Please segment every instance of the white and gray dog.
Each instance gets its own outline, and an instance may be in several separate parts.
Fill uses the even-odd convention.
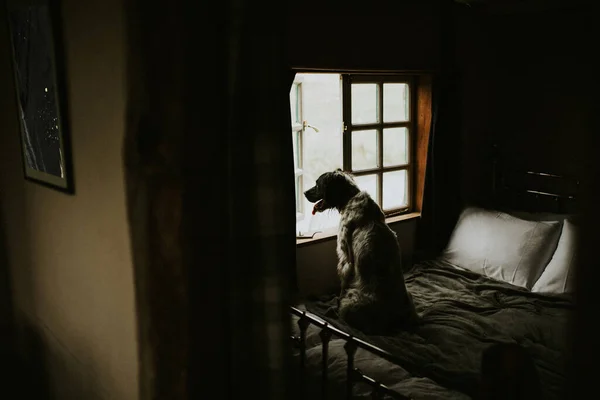
[[[322,174],[317,180],[316,185],[304,193],[307,200],[314,204],[313,214],[335,208],[341,215],[337,240],[337,249],[338,261],[337,270],[341,283],[341,291],[338,304],[340,317],[350,325],[368,334],[379,334],[398,329],[408,329],[414,326],[418,319],[411,296],[407,290],[403,276],[400,248],[395,234],[386,223],[383,211],[367,192],[361,191],[350,174],[337,170]]]

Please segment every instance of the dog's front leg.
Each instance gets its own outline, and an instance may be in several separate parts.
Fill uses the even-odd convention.
[[[342,298],[347,290],[348,290],[352,282],[354,277],[354,273],[352,265],[349,263],[345,263],[343,267],[341,269],[340,279],[341,287],[340,298]]]
[[[341,290],[337,302],[338,311],[341,306],[341,301],[345,296],[350,288],[354,280],[354,267],[350,263],[346,263],[342,269],[345,273],[340,276],[341,286]]]
[[[337,306],[339,310],[341,302],[341,301],[349,287],[350,287],[351,281],[348,271],[351,267],[347,264],[342,268],[344,269],[346,273],[342,275],[340,281],[341,285],[340,294],[338,297],[337,302]]]
[[[338,237],[337,247],[338,259],[338,274],[340,279],[341,289],[338,301],[338,309],[340,300],[344,297],[345,293],[349,288],[354,278],[354,269],[352,261],[353,260],[352,243],[352,233],[353,229],[351,224],[344,224],[341,228]]]

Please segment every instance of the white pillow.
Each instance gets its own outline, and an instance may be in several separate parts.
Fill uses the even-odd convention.
[[[575,267],[576,256],[577,226],[569,219],[565,219],[563,223],[562,233],[561,233],[555,253],[547,266],[532,288],[532,292],[551,293],[556,294],[569,293],[573,293],[573,275]]]
[[[556,249],[560,233],[561,223],[556,221],[529,221],[498,211],[488,210],[476,207],[467,207],[463,211],[453,232],[447,247],[442,255],[446,260],[455,265],[481,274],[489,277],[523,287],[531,289],[546,267]]]

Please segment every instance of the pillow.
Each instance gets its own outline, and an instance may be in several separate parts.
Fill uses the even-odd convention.
[[[468,207],[463,210],[445,250],[442,255],[447,261],[459,267],[476,272],[489,277],[523,287],[531,289],[548,264],[557,246],[560,233],[561,223],[557,221],[528,221],[503,212],[483,209],[476,207]]]
[[[563,223],[563,227],[555,253],[547,266],[532,288],[532,292],[550,293],[554,294],[573,293],[573,273],[575,268],[576,254],[576,244],[578,232],[577,227],[570,219],[565,219]]]

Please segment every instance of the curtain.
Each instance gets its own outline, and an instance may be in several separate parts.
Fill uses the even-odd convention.
[[[437,204],[435,201],[437,188],[435,176],[438,166],[436,156],[439,152],[436,146],[437,127],[439,103],[439,95],[438,82],[439,78],[432,79],[432,118],[430,132],[429,147],[427,153],[427,165],[426,169],[421,219],[417,227],[417,237],[415,249],[415,261],[430,258],[436,251],[436,208]]]
[[[446,245],[458,217],[461,206],[460,190],[461,148],[460,122],[458,117],[460,109],[460,77],[457,72],[455,59],[456,53],[456,33],[454,25],[455,17],[455,6],[450,2],[440,1],[441,45],[440,71],[433,79],[432,119],[425,180],[422,216],[417,235],[417,259],[430,258],[439,254]]]
[[[287,307],[293,301],[295,269],[295,195],[289,95],[293,74],[287,67],[284,6],[240,0],[226,0],[212,3],[174,0],[167,6],[132,0],[128,4],[129,50],[128,130],[125,151],[128,206],[134,256],[139,334],[141,399],[242,398],[250,395],[265,399],[293,398],[287,383],[290,328]]]
[[[219,168],[210,168],[211,178],[205,172],[195,188],[201,197],[191,196],[190,208],[195,209],[198,201],[214,205],[215,200],[220,203],[213,212],[211,225],[222,225],[216,238],[212,227],[201,241],[211,247],[216,239],[225,253],[217,257],[202,257],[197,264],[210,268],[221,268],[224,274],[225,331],[228,337],[228,367],[227,398],[240,398],[250,395],[265,399],[289,398],[291,393],[285,393],[287,367],[286,362],[289,351],[289,319],[286,305],[290,304],[291,277],[295,274],[295,194],[289,92],[291,84],[285,51],[285,21],[282,9],[258,3],[238,1],[232,3],[227,19],[224,45],[228,50],[223,59],[226,75],[224,88],[223,121],[217,122],[214,130],[197,129],[200,136],[193,136],[187,149],[193,149],[195,144],[201,147],[205,140],[196,140],[208,134],[214,134],[212,141],[219,152],[206,155],[200,174],[217,162]],[[186,158],[195,165],[198,154],[191,150]],[[196,307],[205,305],[203,299],[192,304],[192,319]],[[192,391],[192,398],[200,397],[204,390]],[[197,279],[191,279],[190,289],[196,285]],[[190,113],[192,126],[198,122]],[[203,279],[199,272],[197,280]]]

